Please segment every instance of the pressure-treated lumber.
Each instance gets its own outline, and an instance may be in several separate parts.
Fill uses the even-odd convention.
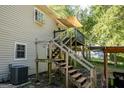
[[[105,83],[105,87],[108,87],[108,66],[107,68],[108,64],[107,59],[107,54],[108,53],[104,52],[104,73]]]
[[[36,81],[39,81],[39,74],[38,69],[39,71],[38,64],[38,60],[37,62],[38,57],[38,53],[37,46],[37,39],[35,39],[35,49],[36,57],[35,61],[36,65]]]
[[[109,53],[124,53],[124,47],[105,47],[104,50],[104,52]]]
[[[36,61],[36,81],[39,81],[39,73],[38,68],[39,70],[38,65],[38,61]]]
[[[48,48],[49,46],[49,57],[48,68],[48,72],[49,84],[51,84],[51,77],[52,65],[52,43],[50,41]]]
[[[68,57],[68,52],[66,52],[66,88],[68,88],[68,59],[69,55]]]

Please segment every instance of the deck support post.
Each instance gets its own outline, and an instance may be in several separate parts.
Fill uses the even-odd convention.
[[[66,52],[66,83],[65,81],[66,85],[66,88],[68,88],[68,59],[69,55],[68,57],[68,52]]]
[[[91,53],[89,49],[88,52],[88,60],[91,60]]]
[[[59,57],[59,59],[62,59],[62,50],[60,50]]]
[[[60,48],[59,53],[59,59],[62,59],[62,50]],[[62,41],[60,43],[62,46]]]
[[[91,87],[93,87],[93,69],[91,69],[90,72],[90,77]]]
[[[69,44],[71,50],[72,48],[72,40],[73,34],[71,32],[71,36],[70,39],[71,37],[70,42],[70,46]],[[69,63],[72,65],[73,64],[72,59],[73,58],[69,57]]]
[[[106,89],[108,86],[108,67],[107,64],[108,66],[107,58],[107,54],[104,50],[104,73],[105,85]]]
[[[49,84],[51,84],[51,72],[52,66],[51,62],[48,62],[48,72]]]
[[[36,65],[36,82],[40,81],[39,80],[39,67],[38,64],[39,66],[39,61],[37,60],[38,58],[38,51],[37,46],[38,42],[37,44],[37,37],[35,40],[35,49],[36,57],[35,61]]]
[[[49,56],[48,69],[48,74],[49,84],[51,84],[51,78],[52,66],[52,42],[50,41],[48,46],[49,48]]]
[[[84,45],[82,45],[82,49],[81,49],[83,56],[84,57],[85,57],[85,53],[84,55],[85,50]]]
[[[97,81],[97,78],[96,71],[97,70],[93,69],[93,88],[94,88],[98,87],[96,86],[97,84],[96,85]]]
[[[36,59],[35,63],[36,61],[36,82],[40,81],[39,80],[39,68],[38,63],[39,63]]]
[[[75,52],[77,55],[77,39],[75,42]],[[75,61],[74,64],[75,68],[77,65]]]

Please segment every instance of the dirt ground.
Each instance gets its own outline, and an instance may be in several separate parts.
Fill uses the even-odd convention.
[[[0,83],[0,88],[64,88],[65,87],[64,84],[64,77],[60,77],[60,73],[56,72],[57,73],[52,74],[51,84],[49,84],[48,77],[48,73],[46,72],[42,72],[44,73],[39,74],[39,82],[36,82],[35,75],[29,76],[29,81],[23,84],[18,85],[14,85],[10,84],[9,80],[8,82]]]
[[[0,88],[65,88],[65,79],[64,74],[63,76],[60,72],[59,74],[59,71],[57,71],[52,74],[51,84],[49,84],[48,77],[48,73],[46,72],[39,74],[39,82],[36,82],[35,79],[35,75],[30,76],[29,78],[29,82],[23,83],[25,84],[17,85],[13,85],[8,82],[4,83],[0,83]],[[101,85],[101,76],[100,72],[97,76],[97,87],[98,85],[101,89],[102,86]],[[76,88],[73,84],[69,83],[69,87],[72,88]]]
[[[60,77],[58,72],[52,74],[51,76],[52,76],[51,82],[49,85],[48,74],[49,73],[45,72],[40,74],[39,75],[39,82],[35,82],[35,76],[34,75],[30,77],[30,79],[32,83],[32,84],[25,86],[23,87],[30,88],[32,87],[37,88],[64,88],[64,84],[63,81],[64,83],[63,77]]]

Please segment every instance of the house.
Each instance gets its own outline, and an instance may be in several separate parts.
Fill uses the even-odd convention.
[[[58,20],[55,19],[57,18],[47,6],[42,6],[24,5],[1,5],[0,8],[0,81],[4,81],[8,79],[9,71],[8,65],[11,64],[18,64],[25,65],[29,67],[29,75],[34,74],[35,72],[35,61],[36,57],[35,44],[35,39],[43,41],[45,40],[49,40],[53,38],[53,32],[59,25],[59,24],[63,27],[61,22]],[[39,45],[38,48],[39,53],[39,57],[44,58],[48,57],[47,56],[47,45]],[[42,63],[38,66],[40,66],[40,72],[46,71],[47,69],[47,65],[46,63]]]
[[[60,70],[60,71],[64,71],[63,73],[65,74],[66,78],[66,87],[68,87],[68,79],[72,81],[71,82],[78,87],[92,87],[93,83],[91,82],[95,82],[95,75],[93,74],[95,70],[93,65],[88,61],[83,58],[80,57],[76,54],[79,47],[79,51],[83,49],[81,47],[83,44],[83,35],[78,31],[77,27],[81,27],[82,26],[76,17],[72,16],[68,17],[65,19],[60,18],[55,15],[53,11],[46,6],[42,5],[33,6],[33,5],[29,6],[25,5],[21,6],[14,5],[12,6],[0,6],[0,82],[5,81],[9,79],[9,64],[16,65],[23,65],[28,66],[28,73],[29,75],[36,74],[36,80],[38,80],[38,73],[40,72],[47,71],[48,69],[49,75],[49,82],[50,80],[51,75],[50,73],[52,69],[50,68],[55,68],[53,67],[58,66]],[[88,72],[80,73],[75,67],[77,62],[78,63],[85,68]],[[55,38],[58,32],[62,33],[60,34],[66,33],[62,37],[61,39]],[[68,58],[70,57],[74,60],[73,62],[75,66],[73,66],[69,65],[69,61]],[[72,28],[72,33],[74,34],[69,35],[65,29]],[[40,59],[45,59],[49,60],[49,62],[45,62],[45,60],[39,64],[38,63]],[[48,44],[45,43],[40,43],[43,41],[47,42]],[[52,66],[55,62],[56,66]],[[87,74],[87,77],[82,75]],[[62,61],[63,59],[63,63],[62,63],[58,61]],[[60,35],[56,37],[60,37],[62,36]],[[57,61],[59,65],[56,65]],[[48,43],[48,41],[53,41],[51,42]],[[74,78],[77,77],[77,74],[79,78]],[[67,43],[65,45],[65,42],[69,42]],[[63,67],[60,66],[65,66]],[[70,69],[68,68],[71,67]]]

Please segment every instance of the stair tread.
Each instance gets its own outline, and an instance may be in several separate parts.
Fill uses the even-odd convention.
[[[83,76],[76,81],[80,83],[82,83],[85,79],[86,81],[86,77],[83,77]]]
[[[80,76],[82,73],[76,73],[70,77],[75,78],[76,78]]]
[[[57,53],[61,51],[59,50],[57,50],[52,53]]]
[[[63,59],[54,59],[54,61],[58,62],[59,61],[66,61]]]
[[[68,68],[70,68],[74,66],[70,66],[69,64]],[[67,66],[62,67],[65,69],[66,67]]]
[[[76,69],[72,69],[67,72],[72,73],[78,70]]]
[[[90,81],[86,81],[82,86],[82,88],[89,88],[91,86],[91,82]]]
[[[51,52],[53,52],[53,53],[61,51],[58,49]]]
[[[51,55],[56,56],[60,53],[54,53]]]
[[[54,52],[53,55],[60,53],[58,52]]]
[[[59,63],[60,66],[66,65],[65,61],[64,63]]]

